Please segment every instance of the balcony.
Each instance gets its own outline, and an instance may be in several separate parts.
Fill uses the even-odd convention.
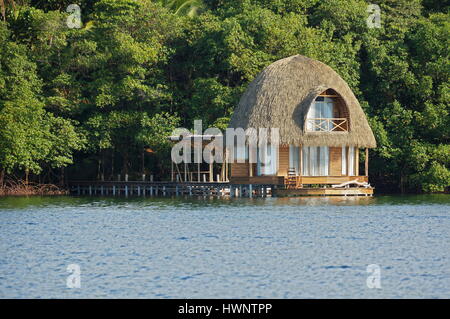
[[[306,118],[306,131],[309,132],[348,132],[348,122],[346,118]]]

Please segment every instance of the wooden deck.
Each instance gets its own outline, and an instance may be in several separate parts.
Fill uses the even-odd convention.
[[[159,182],[137,181],[70,181],[69,186],[70,193],[77,195],[104,196],[182,196],[186,195],[193,196],[219,196],[242,197],[291,196],[372,196],[374,189],[370,187],[346,187],[334,188],[330,185],[356,180],[362,182],[367,181],[367,176],[311,177],[301,177],[303,187],[291,187],[285,184],[285,176],[256,176],[254,177],[235,177],[229,182]],[[307,187],[308,184],[315,185],[326,185],[326,187]]]
[[[359,182],[368,182],[368,176],[297,176],[301,184],[306,185],[320,185],[322,184],[327,185],[338,184],[355,180]],[[230,179],[230,183],[237,184],[264,184],[283,185],[285,184],[285,180],[284,176],[264,176],[242,177],[233,177],[233,175]]]
[[[374,192],[374,188],[355,187],[343,188],[306,188],[290,189],[276,188],[273,192],[273,196],[282,197],[305,196],[372,196]]]

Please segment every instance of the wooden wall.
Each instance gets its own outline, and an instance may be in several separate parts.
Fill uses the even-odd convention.
[[[277,175],[280,176],[286,176],[288,175],[289,163],[289,146],[280,146],[278,156],[278,170]]]
[[[330,147],[330,176],[342,176],[342,167],[341,169],[342,161],[342,151],[341,147]],[[280,146],[278,158],[278,171],[277,176],[287,176],[289,167],[289,146]],[[249,171],[249,163],[231,163],[231,177],[246,177],[250,176]],[[359,158],[358,153],[359,151],[356,147],[355,152],[355,172],[358,177],[359,174]],[[256,164],[252,163],[252,175],[256,177]]]
[[[247,163],[231,163],[231,176],[240,177],[244,177],[249,176],[249,164]]]
[[[331,147],[329,148],[330,152],[330,164],[329,168],[330,172],[330,176],[341,176],[342,174],[342,166],[341,168],[342,162],[342,148],[340,147]]]

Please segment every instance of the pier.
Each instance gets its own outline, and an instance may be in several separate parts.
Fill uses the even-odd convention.
[[[81,196],[81,195],[90,196],[185,196],[218,196],[241,197],[266,197],[271,196],[276,185],[261,184],[257,185],[250,184],[246,185],[240,184],[231,184],[228,182],[157,182],[135,181],[73,181],[69,183],[69,190],[71,194]]]

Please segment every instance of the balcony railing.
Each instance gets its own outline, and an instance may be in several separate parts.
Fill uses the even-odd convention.
[[[306,131],[313,132],[323,132],[344,131],[348,131],[348,122],[346,118],[307,118],[306,121]]]

